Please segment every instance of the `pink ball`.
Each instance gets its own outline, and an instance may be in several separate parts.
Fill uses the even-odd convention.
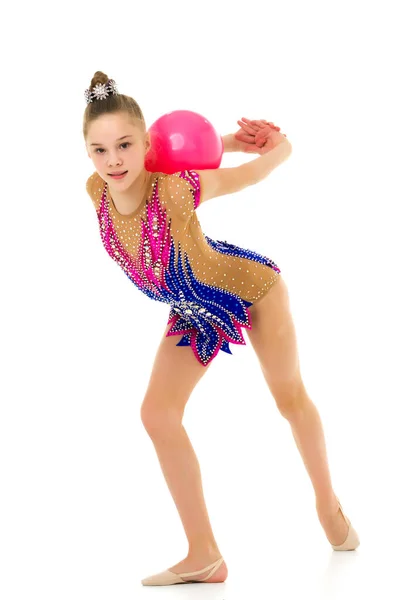
[[[163,115],[150,126],[149,131],[151,142],[151,147],[145,158],[145,167],[147,171],[152,172],[174,173],[180,170],[200,169],[214,169],[220,167],[223,151],[223,143],[220,135],[206,118],[199,114],[188,110],[178,110]]]

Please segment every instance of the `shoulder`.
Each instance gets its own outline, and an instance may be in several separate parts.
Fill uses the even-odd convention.
[[[160,191],[168,195],[168,197],[173,199],[173,202],[183,204],[186,198],[195,210],[200,203],[200,181],[199,172],[194,170],[181,170],[171,174],[160,173],[159,182]]]

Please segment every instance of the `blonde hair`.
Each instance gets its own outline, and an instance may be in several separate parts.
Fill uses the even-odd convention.
[[[99,100],[94,99],[92,102],[88,103],[84,113],[83,122],[83,135],[86,142],[88,133],[89,125],[103,114],[107,114],[126,113],[131,119],[134,125],[138,126],[144,135],[146,131],[146,123],[141,109],[137,102],[132,97],[122,94],[114,94],[110,93],[105,99]],[[90,92],[98,84],[106,84],[110,78],[103,72],[97,71],[92,78],[89,88]]]

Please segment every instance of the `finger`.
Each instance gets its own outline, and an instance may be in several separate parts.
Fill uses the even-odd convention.
[[[273,139],[270,134],[266,136],[256,136],[255,141],[256,145],[266,146],[270,147],[274,145]]]
[[[248,126],[253,128],[256,132],[260,130],[262,128],[260,127],[265,127],[265,124],[262,123],[258,120],[252,120],[247,122]]]
[[[246,123],[240,121],[240,120],[236,122],[241,126],[241,127],[243,130],[249,134],[251,134],[255,135],[256,131],[253,127],[246,124]]]
[[[273,130],[270,129],[270,127],[267,131],[266,128],[263,128],[256,134],[255,139],[256,142],[261,139],[266,140],[271,135]]]
[[[280,130],[280,127],[275,125],[275,124],[271,122],[269,123],[268,123],[272,129],[274,129],[278,131]]]
[[[271,129],[275,129],[276,131],[280,131],[280,127],[276,126],[275,126],[273,122],[268,122],[264,120],[255,120],[254,123],[255,123],[262,128],[266,127],[267,126],[271,128]]]
[[[255,133],[254,132],[250,132],[250,133],[242,128],[234,134],[235,136],[238,135],[245,136],[254,140]]]
[[[270,140],[267,140],[265,144],[258,150],[260,154],[265,154],[269,152],[273,149],[273,145],[271,144]]]
[[[241,126],[241,127],[250,129],[254,129],[252,125],[250,123],[248,119],[242,119],[237,121]]]
[[[258,130],[258,127],[254,125],[254,122],[249,120],[250,119],[244,118],[243,117],[242,122],[244,125],[256,131]]]
[[[239,140],[247,143],[254,144],[254,139],[255,139],[253,135],[249,135],[244,132],[243,133],[239,133],[235,134],[235,138]]]
[[[258,121],[259,125],[254,125],[254,127],[257,127],[257,134],[255,135],[260,135],[260,134],[264,136],[271,135],[269,134],[275,129],[268,124],[263,123],[265,122],[260,121]]]
[[[256,136],[256,139],[265,138],[269,137],[272,133],[273,130],[269,129],[267,130],[264,128],[257,132]]]
[[[272,128],[268,126],[265,126],[257,132],[256,136],[259,137],[267,137],[271,135],[275,130]]]
[[[272,135],[274,135],[274,131],[277,131],[275,130],[269,130],[269,132],[265,132],[265,130],[259,130],[261,131],[257,133],[255,137],[255,143],[257,143],[261,138],[265,138],[266,139]],[[286,134],[285,134],[281,132],[276,132],[280,135],[284,137],[287,137]]]
[[[254,120],[250,122],[259,128],[264,128],[268,123],[262,120]]]
[[[261,119],[250,120],[245,118],[243,118],[241,119],[249,125],[255,125],[259,127],[261,127],[267,125],[272,125],[274,124],[265,120]]]
[[[256,126],[262,128],[266,126],[270,126],[271,124],[271,123],[265,120],[259,119],[254,119],[256,120],[252,120],[251,123]]]

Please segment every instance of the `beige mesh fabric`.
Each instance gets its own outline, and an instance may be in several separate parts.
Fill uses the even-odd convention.
[[[141,220],[146,218],[146,201],[158,199],[171,223],[171,236],[176,248],[175,257],[178,253],[178,243],[187,254],[194,274],[201,282],[227,290],[253,303],[263,297],[280,276],[279,272],[267,265],[259,263],[251,259],[222,254],[209,245],[202,231],[194,205],[194,191],[190,183],[177,173],[170,175],[162,173],[154,173],[147,198],[130,215],[121,215],[117,210],[107,188],[106,199],[108,210],[119,239],[123,246],[131,256],[136,257],[140,243],[141,229]],[[106,183],[95,171],[87,181],[87,190],[97,211],[99,210],[102,196]],[[200,189],[200,205],[201,203],[201,187]]]

